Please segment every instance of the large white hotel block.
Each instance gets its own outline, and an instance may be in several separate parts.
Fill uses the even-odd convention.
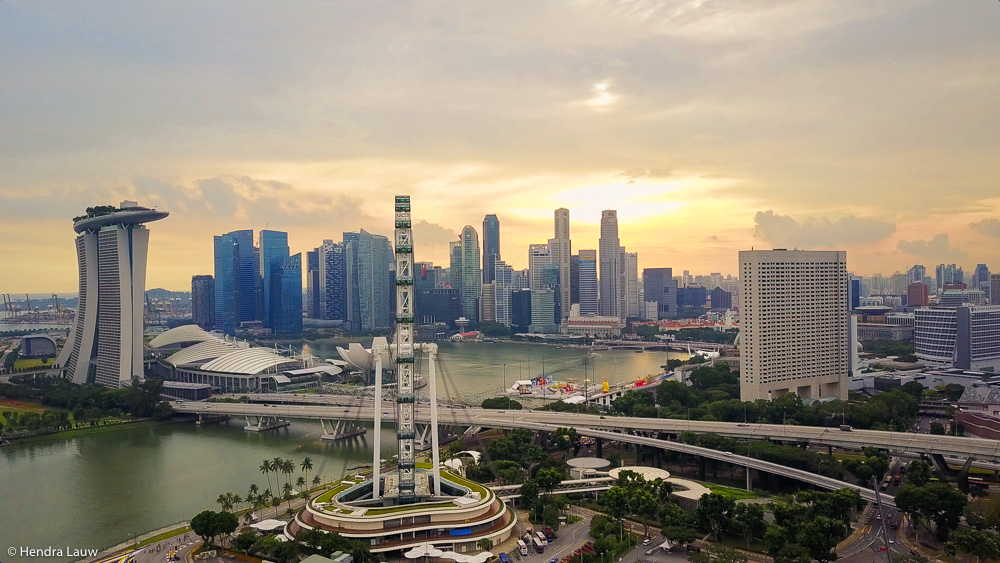
[[[739,252],[741,293],[741,400],[774,399],[788,392],[812,400],[828,397],[846,399],[849,364],[849,344],[848,279],[846,265],[846,253],[842,251],[754,250]]]

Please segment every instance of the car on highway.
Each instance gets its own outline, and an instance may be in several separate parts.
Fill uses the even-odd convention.
[[[734,454],[731,452],[724,452],[724,454],[726,457],[730,457]]]

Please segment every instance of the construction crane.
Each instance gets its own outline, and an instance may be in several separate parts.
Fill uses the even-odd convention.
[[[26,301],[26,322],[32,322],[31,318],[32,308],[30,298],[27,293],[25,293]],[[36,313],[34,322],[39,321]]]
[[[61,314],[61,309],[59,304],[58,297],[56,293],[52,293],[52,298],[55,309],[57,314]]]

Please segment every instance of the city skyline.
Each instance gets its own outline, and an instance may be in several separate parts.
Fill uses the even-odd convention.
[[[484,214],[496,213],[503,225],[501,257],[521,269],[528,244],[549,238],[553,209],[570,209],[575,247],[596,248],[601,209],[618,210],[622,245],[639,255],[638,270],[653,267],[735,273],[739,250],[776,247],[847,250],[856,274],[905,270],[911,263],[1000,263],[1000,200],[996,195],[998,128],[987,118],[1000,91],[1000,74],[988,71],[1000,55],[1000,40],[994,32],[995,3],[955,10],[941,3],[813,4],[792,2],[731,7],[712,2],[677,9],[651,4],[483,5],[442,10],[414,4],[387,11],[361,3],[288,9],[264,3],[249,11],[229,4],[194,12],[140,4],[125,6],[0,2],[4,74],[20,79],[3,93],[0,115],[7,133],[0,145],[5,180],[0,187],[0,233],[10,262],[32,267],[3,269],[0,282],[5,291],[71,291],[76,285],[67,219],[83,206],[132,199],[174,211],[149,259],[149,287],[186,288],[192,275],[211,271],[211,235],[243,229],[286,231],[293,254],[309,250],[339,233],[364,229],[388,236],[393,217],[377,203],[404,189],[421,207],[413,235],[424,241],[416,260],[447,264],[448,246],[465,224],[480,225]],[[931,82],[921,69],[930,63],[939,72]]]

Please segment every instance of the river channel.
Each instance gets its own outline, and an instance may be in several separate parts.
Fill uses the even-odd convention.
[[[202,509],[220,510],[215,500],[221,492],[234,492],[244,496],[252,482],[263,490],[269,480],[258,470],[263,458],[292,458],[298,466],[307,455],[315,467],[310,476],[318,474],[327,481],[341,477],[348,468],[371,460],[371,436],[351,443],[323,443],[318,422],[295,421],[288,427],[260,434],[243,431],[244,421],[231,420],[227,423],[203,427],[188,423],[126,428],[101,434],[12,445],[0,448],[0,552],[4,563],[27,561],[23,558],[5,556],[8,547],[105,548],[153,530],[189,519]],[[439,392],[475,398],[496,395],[513,381],[545,374],[559,380],[584,379],[586,350],[516,343],[441,343],[439,355],[448,384]],[[592,381],[615,383],[658,373],[668,357],[667,352],[591,351],[586,368]],[[383,427],[383,458],[395,455],[391,429]],[[310,344],[312,352],[321,357],[337,357],[332,344]],[[669,357],[686,357],[686,354],[670,353]]]

